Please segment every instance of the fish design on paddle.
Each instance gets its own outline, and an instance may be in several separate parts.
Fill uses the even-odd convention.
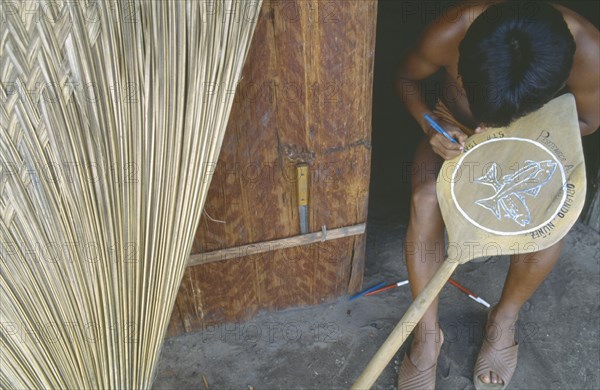
[[[530,211],[527,205],[525,196],[537,197],[541,188],[549,182],[553,175],[557,167],[557,163],[551,160],[547,160],[538,162],[526,160],[524,166],[513,174],[502,177],[501,181],[498,180],[497,171],[498,171],[497,164],[493,163],[485,175],[475,180],[474,182],[491,186],[495,189],[496,193],[491,197],[475,201],[475,203],[489,210],[500,220],[504,217],[508,217],[521,226],[527,226],[531,221]]]

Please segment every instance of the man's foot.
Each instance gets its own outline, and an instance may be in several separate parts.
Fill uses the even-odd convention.
[[[437,361],[443,341],[443,333],[438,325],[427,331],[425,326],[417,326],[411,347],[410,354],[405,355],[399,370],[397,388],[400,390],[410,390],[415,389],[422,390],[435,388]]]
[[[484,384],[498,385],[498,388],[502,388],[507,385],[511,378],[516,366],[516,362],[517,346],[515,340],[515,326],[518,316],[509,312],[498,310],[497,306],[490,311],[486,328],[486,336],[479,356],[477,361],[476,372],[479,372],[478,379]],[[496,370],[489,365],[493,364],[497,366]]]
[[[444,338],[443,333],[438,325],[435,327],[431,326],[429,327],[419,324],[414,331],[414,336],[410,351],[410,360],[418,369],[422,371],[427,369],[436,364]]]

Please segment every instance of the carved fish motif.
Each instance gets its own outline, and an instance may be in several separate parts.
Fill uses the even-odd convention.
[[[496,192],[492,197],[478,200],[474,203],[489,210],[500,220],[504,217],[509,218],[521,226],[527,226],[531,221],[530,211],[527,205],[525,196],[537,197],[541,188],[549,182],[557,167],[557,163],[551,160],[547,160],[538,162],[526,160],[524,166],[512,175],[503,176],[501,180],[498,180],[498,171],[497,164],[493,163],[485,175],[475,180],[476,183],[492,186]]]

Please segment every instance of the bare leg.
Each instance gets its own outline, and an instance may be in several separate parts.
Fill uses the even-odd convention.
[[[556,244],[539,252],[521,255],[515,255],[511,257],[511,262],[500,301],[491,312],[487,328],[487,339],[496,349],[500,350],[514,345],[514,327],[520,308],[533,294],[553,268],[559,257],[563,243],[563,239]],[[479,377],[485,383],[504,383],[494,372]]]
[[[425,138],[418,146],[413,164],[412,177],[412,194],[409,224],[405,244],[405,254],[408,273],[413,298],[417,296],[438,269],[444,259],[444,224],[438,204],[435,189],[437,172],[442,161],[432,150]],[[410,352],[410,358],[414,365],[421,370],[427,369],[436,363],[442,340],[439,333],[438,316],[438,299],[436,298],[415,329],[414,337]]]

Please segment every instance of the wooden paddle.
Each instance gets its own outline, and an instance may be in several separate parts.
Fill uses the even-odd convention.
[[[444,163],[438,175],[436,190],[439,204],[447,229],[449,242],[446,259],[437,272],[407,310],[405,314],[354,384],[352,389],[369,389],[407,338],[458,265],[479,257],[530,253],[552,246],[565,236],[577,219],[584,204],[586,187],[585,168],[574,95],[566,94],[554,99],[537,111],[517,120],[507,127],[490,129],[483,133],[470,137],[465,144],[464,153]]]

